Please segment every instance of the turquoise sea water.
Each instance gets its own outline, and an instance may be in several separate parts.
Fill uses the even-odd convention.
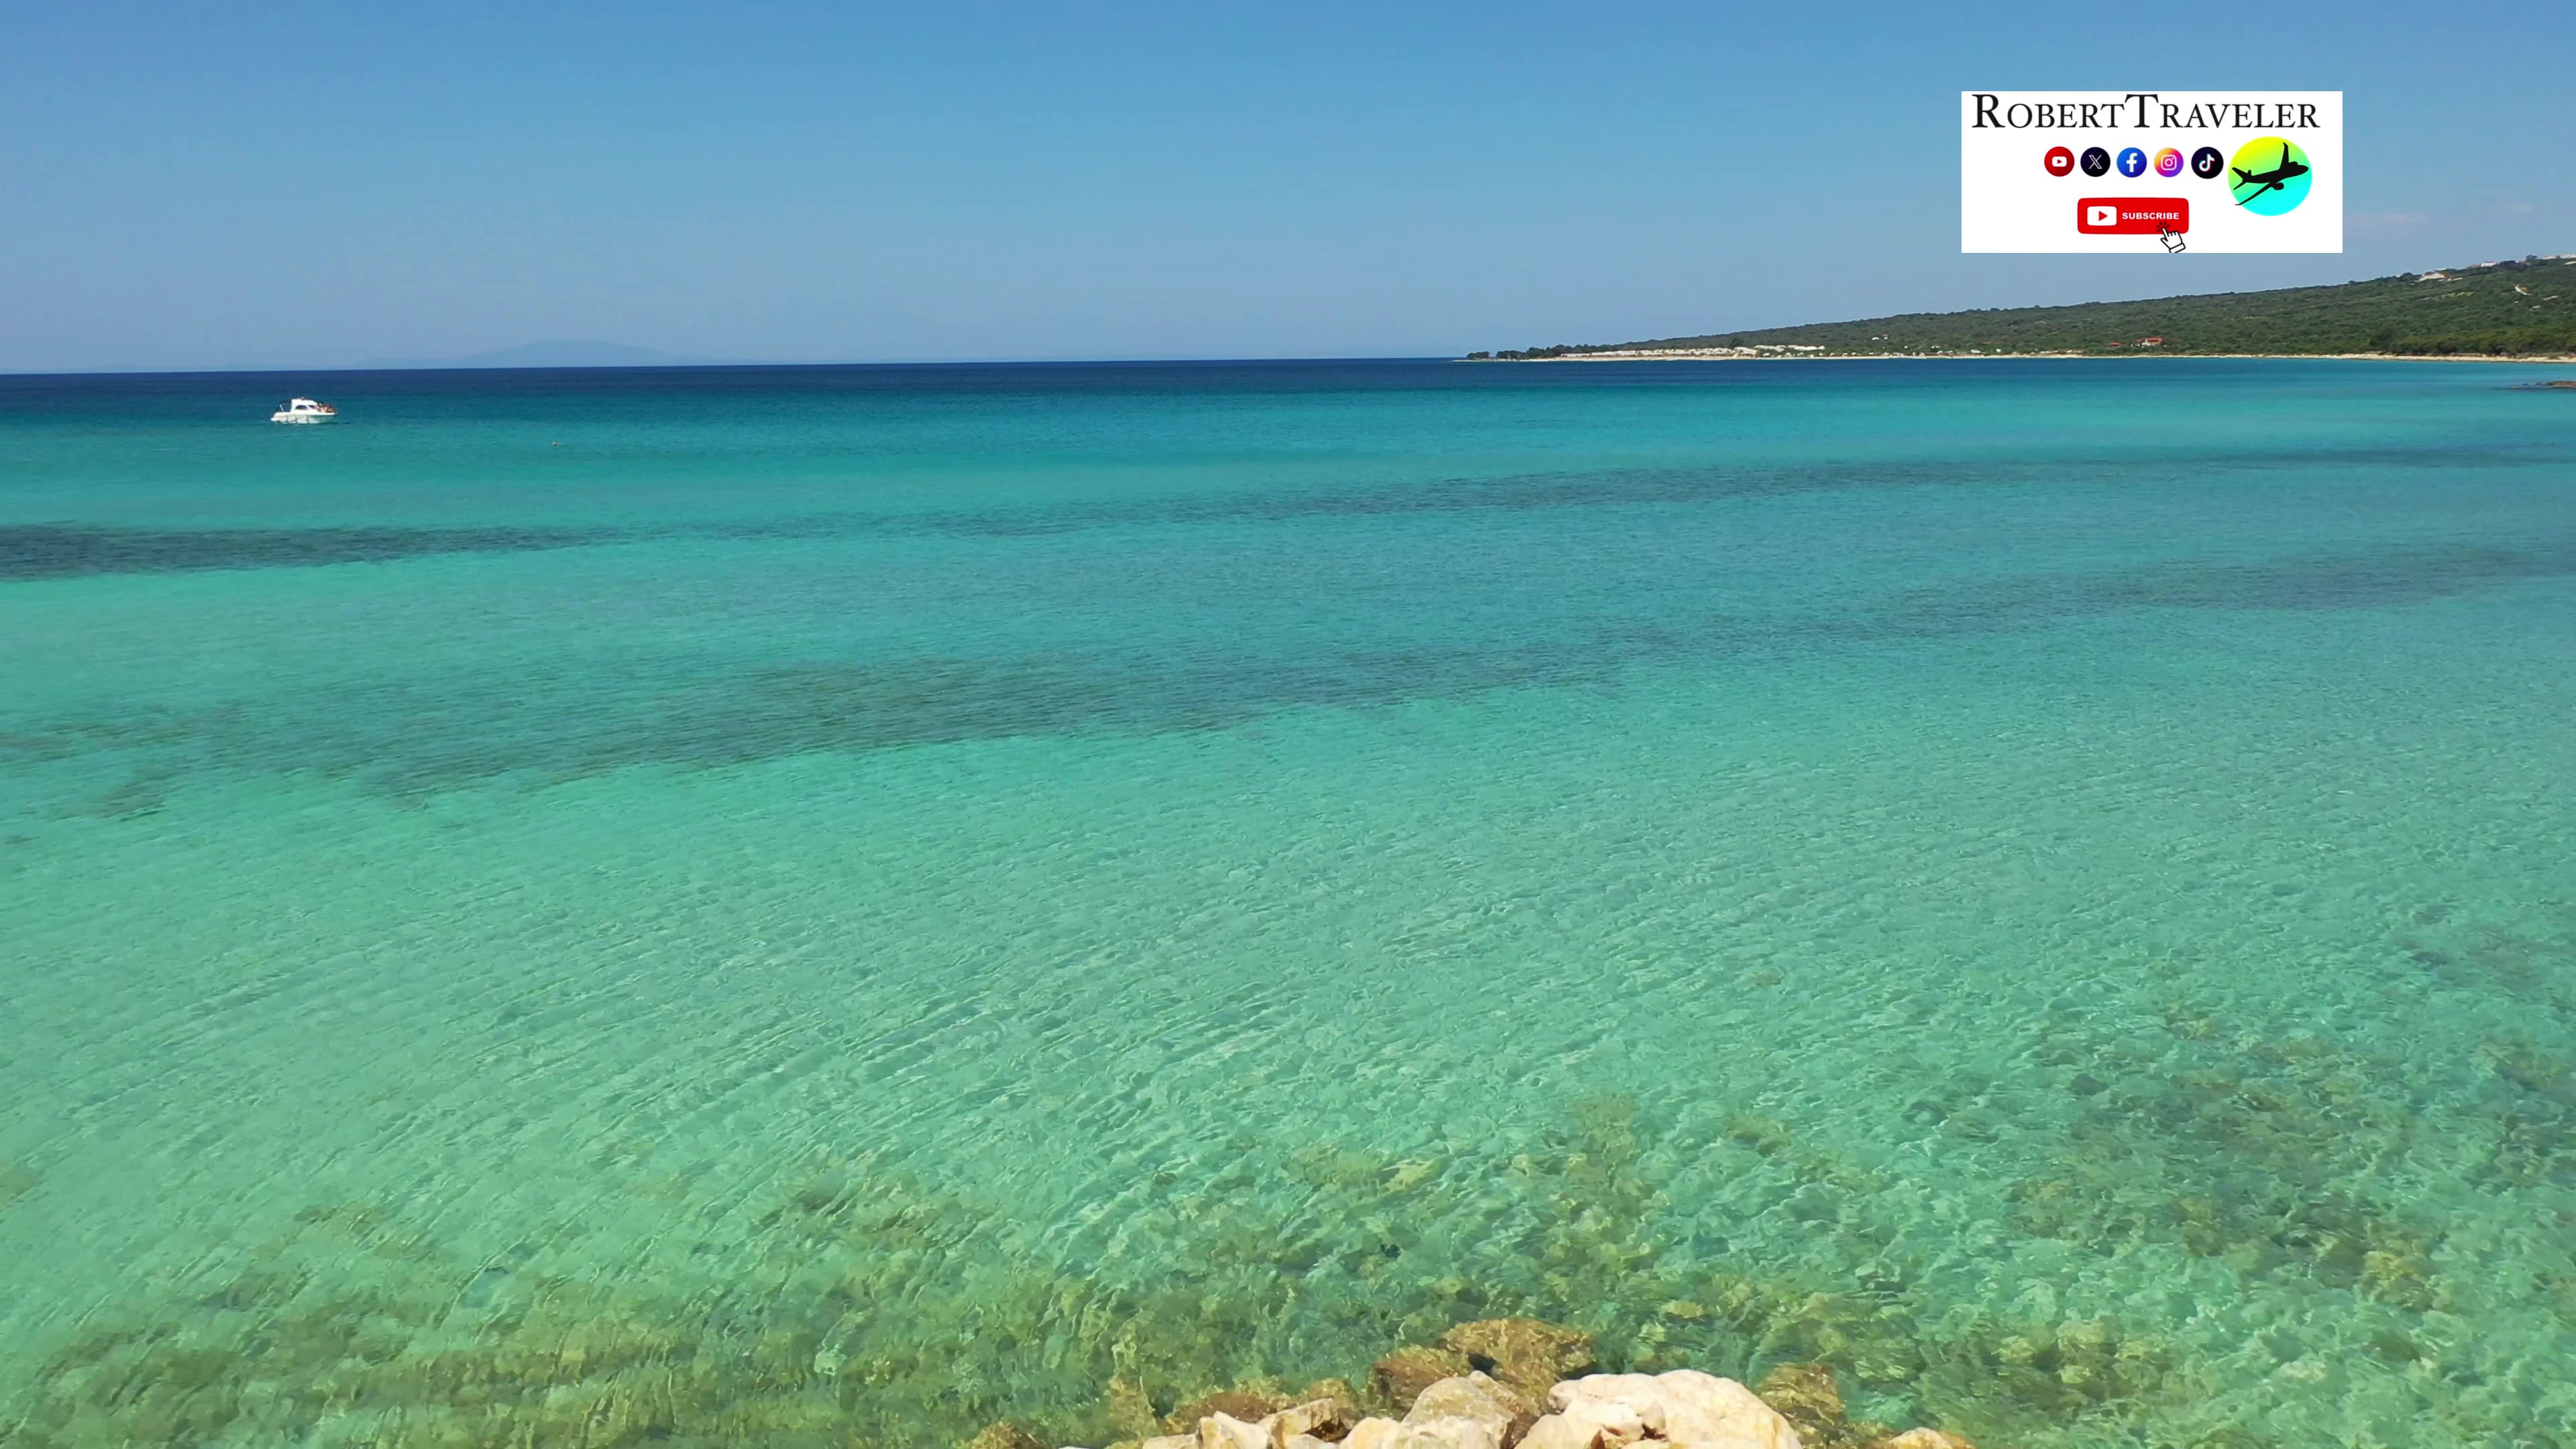
[[[1346,1376],[1461,1319],[1525,1312],[1590,1328],[1614,1366],[1835,1364],[1859,1412],[2019,1446],[2576,1444],[2576,430],[2576,395],[2507,391],[2518,367],[2165,361],[2122,363],[1098,366],[0,380],[0,1444],[950,1443],[1007,1414],[1066,1444],[1132,1435],[1138,1413],[1238,1379]],[[341,405],[322,429],[263,421],[290,389]]]

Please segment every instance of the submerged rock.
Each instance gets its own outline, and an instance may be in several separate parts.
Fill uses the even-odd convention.
[[[969,1442],[967,1449],[1046,1449],[1045,1442],[1023,1427],[1009,1421],[1001,1421],[988,1426]]]
[[[1178,1405],[1163,1421],[1174,1434],[1189,1434],[1197,1432],[1202,1422],[1211,1416],[1222,1415],[1247,1423],[1256,1423],[1295,1404],[1295,1398],[1271,1383],[1248,1383],[1208,1393]]]
[[[1372,1399],[1402,1409],[1409,1409],[1423,1389],[1440,1380],[1472,1373],[1473,1367],[1465,1353],[1442,1348],[1404,1347],[1382,1357],[1374,1363],[1368,1380]]]
[[[1109,1381],[1104,1396],[1107,1415],[1111,1427],[1120,1438],[1150,1441],[1168,1427],[1154,1409],[1149,1395],[1138,1381],[1122,1376],[1113,1376]]]
[[[1756,1394],[1803,1430],[1806,1422],[1829,1424],[1843,1420],[1846,1412],[1831,1365],[1815,1363],[1778,1364],[1760,1381]]]
[[[1964,1438],[1934,1429],[1918,1427],[1880,1441],[1875,1449],[1975,1449],[1974,1445]]]
[[[1831,1366],[1818,1362],[1776,1365],[1757,1386],[1756,1395],[1784,1416],[1797,1432],[1805,1449],[1876,1449],[1894,1432],[1885,1424],[1849,1419]]]
[[[1558,1383],[1550,1394],[1550,1414],[1534,1423],[1523,1441],[1523,1449],[1614,1449],[1651,1438],[1694,1449],[1801,1449],[1800,1437],[1787,1419],[1742,1384],[1693,1370],[1676,1370],[1658,1375],[1632,1374],[1597,1375]]]
[[[1594,1341],[1587,1333],[1541,1320],[1526,1318],[1503,1318],[1459,1324],[1441,1337],[1440,1347],[1466,1356],[1470,1366],[1541,1401],[1557,1381],[1572,1378],[1595,1365]]]

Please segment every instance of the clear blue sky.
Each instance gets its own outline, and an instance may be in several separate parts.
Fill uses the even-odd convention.
[[[2297,284],[2576,247],[2576,4],[1925,5],[1003,4],[180,4],[0,1],[0,368],[326,366],[374,356],[445,356],[578,337],[730,359],[821,360],[1429,354],[1938,309]],[[2354,161],[2342,257],[1963,257],[1957,254],[1955,93],[1963,88],[2341,88]]]

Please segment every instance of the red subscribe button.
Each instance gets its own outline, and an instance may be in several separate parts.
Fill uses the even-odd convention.
[[[2187,199],[2166,197],[2130,198],[2085,198],[2077,201],[2077,231],[2089,235],[2156,235],[2164,231],[2180,234],[2189,231],[2189,204]]]

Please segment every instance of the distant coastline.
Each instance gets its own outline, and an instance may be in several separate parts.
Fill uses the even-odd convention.
[[[2563,363],[2576,357],[2576,254],[2561,253],[2322,286],[2040,307],[1906,314],[1839,322],[1471,353],[1467,361],[1725,360],[1850,357],[2123,357],[2147,355],[2254,358],[2441,359]]]
[[[1647,361],[1776,361],[1809,362],[1906,360],[1970,361],[2051,359],[2113,361],[2171,359],[2224,360],[2333,360],[2576,365],[2576,353],[2515,355],[2455,354],[2413,354],[2378,352],[2332,353],[2183,352],[2142,349],[2123,352],[2045,351],[2019,352],[1873,352],[1863,353],[1716,351],[1604,351],[1537,357],[1472,356],[1455,359],[1460,362],[1493,363],[1593,363]]]

